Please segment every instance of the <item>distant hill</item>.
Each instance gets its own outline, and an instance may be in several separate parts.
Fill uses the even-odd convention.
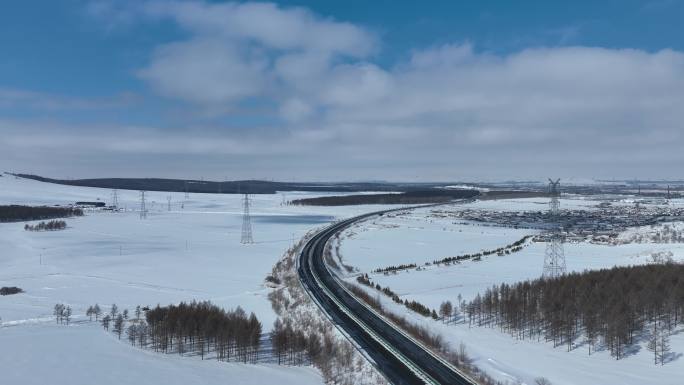
[[[191,193],[217,193],[232,194],[237,193],[260,194],[273,194],[279,191],[308,191],[331,192],[403,192],[423,190],[439,187],[444,184],[424,183],[409,184],[376,182],[368,183],[304,183],[263,181],[257,180],[227,181],[220,182],[214,181],[188,180],[156,178],[103,178],[66,180],[62,179],[55,179],[29,174],[11,174],[20,177],[50,183],[76,186],[134,190],[181,192],[187,191]]]

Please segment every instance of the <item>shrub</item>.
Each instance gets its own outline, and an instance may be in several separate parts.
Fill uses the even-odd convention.
[[[49,231],[62,230],[66,228],[66,222],[61,220],[52,220],[48,222],[41,222],[35,225],[31,225],[27,224],[24,227],[25,230],[30,231]]]
[[[0,289],[0,295],[9,295],[21,293],[24,291],[21,288],[17,287],[3,287],[1,288]]]

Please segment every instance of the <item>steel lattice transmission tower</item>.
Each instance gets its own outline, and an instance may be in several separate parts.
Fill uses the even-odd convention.
[[[112,206],[114,209],[114,210],[118,211],[118,193],[117,189],[113,189],[112,192]]]
[[[559,203],[560,191],[559,186],[560,178],[555,181],[549,179],[549,191],[551,199],[549,209],[549,219],[552,224],[551,232],[546,245],[543,274],[543,278],[555,278],[566,274],[566,267],[563,243],[563,238],[560,227],[559,218]]]
[[[243,203],[243,218],[242,225],[241,244],[253,244],[252,228],[251,224],[250,207],[250,202],[248,194],[244,194]]]
[[[140,191],[141,200],[140,203],[140,219],[146,219],[147,217],[147,211],[146,206],[145,195],[146,191]]]

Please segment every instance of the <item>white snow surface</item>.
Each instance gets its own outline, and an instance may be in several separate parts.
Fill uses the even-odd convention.
[[[429,210],[421,209],[396,217],[384,217],[364,222],[347,231],[341,242],[340,253],[345,264],[359,267],[360,272],[368,273],[372,281],[384,287],[388,286],[402,298],[416,300],[438,310],[441,301],[450,300],[456,304],[459,293],[466,301],[494,285],[538,278],[542,273],[545,248],[544,243],[534,243],[517,253],[504,256],[488,256],[479,261],[466,261],[448,266],[429,266],[420,271],[413,269],[389,275],[369,273],[373,269],[387,265],[414,262],[420,264],[447,256],[501,247],[532,231],[456,224],[449,220],[426,216]],[[681,385],[684,371],[684,335],[681,331],[671,336],[671,346],[676,358],[663,366],[654,364],[652,354],[646,348],[646,341],[638,345],[636,353],[617,361],[605,350],[587,355],[587,346],[580,346],[568,353],[566,346],[554,348],[551,343],[518,340],[496,329],[485,327],[468,328],[468,324],[445,324],[421,316],[372,291],[374,297],[380,298],[386,307],[416,322],[440,332],[455,350],[462,341],[476,365],[501,382],[533,384],[536,377],[545,376],[555,385],[588,384],[656,384]],[[653,263],[653,254],[666,254],[676,261],[684,261],[684,243],[637,243],[614,246],[597,245],[583,242],[564,244],[567,271],[580,271],[626,265]],[[461,207],[506,210],[514,210],[520,206],[523,210],[544,203],[539,199],[476,202]],[[588,200],[573,200],[579,204],[589,206],[598,203]],[[353,273],[346,279],[355,281]]]
[[[468,222],[472,225],[453,225],[454,218],[427,217],[433,208],[421,208],[407,212],[403,211],[399,215],[391,214],[369,220],[351,227],[343,233],[340,253],[345,263],[356,267],[365,272],[394,265],[415,263],[419,265],[448,257],[495,249],[512,243],[537,232],[532,230],[482,226],[475,222]],[[351,242],[344,241],[345,238],[351,238]]]
[[[238,306],[256,313],[268,332],[275,316],[266,297],[269,291],[262,281],[288,246],[311,229],[337,219],[380,209],[388,206],[314,207],[281,206],[281,194],[251,196],[255,245],[241,245],[242,195],[192,194],[182,209],[183,193],[147,192],[148,220],[138,219],[139,192],[119,190],[119,201],[126,211],[120,213],[88,211],[84,217],[66,219],[69,228],[54,232],[24,232],[23,222],[0,224],[0,286],[20,286],[26,293],[0,297],[0,368],[3,384],[58,384],[120,383],[180,384],[321,384],[321,376],[313,369],[215,362],[152,352],[133,347],[84,319],[85,308],[97,302],[104,310],[113,303],[131,312],[136,305],[166,304],[194,300],[209,300],[228,309]],[[476,364],[499,380],[532,384],[535,377],[544,375],[555,384],[681,384],[684,362],[681,357],[663,366],[655,366],[644,344],[637,353],[617,362],[604,350],[587,357],[585,346],[569,352],[543,343],[517,340],[494,329],[442,324],[419,316],[381,297],[388,307],[442,332],[454,347],[464,341]],[[453,224],[450,219],[424,218],[429,209],[420,209],[403,216],[372,220],[345,233],[340,248],[344,262],[366,271],[392,264],[417,263],[503,246],[534,232],[526,230]],[[445,299],[455,300],[458,293],[467,299],[491,285],[538,277],[542,270],[544,245],[536,243],[519,253],[502,257],[492,256],[447,267],[430,267],[424,271],[410,271],[388,276],[372,275],[373,280],[398,292],[403,297],[417,299],[435,308]],[[653,253],[671,252],[675,260],[684,259],[684,244],[638,244],[603,246],[582,243],[564,245],[569,271],[650,262]],[[6,176],[0,178],[0,204],[52,205],[97,200],[110,202],[111,190],[57,185]],[[548,201],[539,198],[476,202],[465,207],[493,210],[546,210]],[[57,302],[72,306],[76,322],[69,326],[53,324],[52,309]],[[561,201],[561,207],[590,207],[598,202],[578,197]],[[684,353],[684,338],[681,333],[671,337],[672,351]],[[287,192],[284,199],[325,195],[320,193]],[[172,210],[167,212],[166,197],[172,196]]]
[[[194,362],[194,358],[172,358],[121,345],[101,328],[82,325],[68,327],[53,325],[52,309],[58,302],[71,306],[77,319],[84,314],[88,306],[98,303],[105,311],[113,303],[132,312],[136,306],[176,303],[181,301],[208,300],[225,308],[243,307],[247,312],[255,312],[267,333],[276,317],[267,298],[269,290],[263,280],[285,250],[308,231],[337,219],[381,208],[377,206],[342,207],[301,207],[282,205],[282,195],[251,195],[252,224],[255,244],[240,245],[242,217],[242,196],[226,194],[193,194],[181,209],[184,193],[146,192],[148,220],[139,219],[139,191],[118,190],[119,202],[126,212],[87,211],[85,216],[66,219],[68,229],[51,232],[32,232],[23,230],[24,222],[0,224],[0,286],[19,286],[25,293],[0,297],[0,370],[3,374],[2,384],[83,384],[97,382],[103,376],[113,383],[205,384],[222,383],[322,383],[321,377],[313,370],[202,362]],[[111,201],[111,190],[50,184],[6,175],[0,178],[0,204],[45,205],[65,205],[80,201]],[[325,195],[320,193],[286,192],[285,199]],[[167,211],[167,195],[172,197],[171,211]]]
[[[245,385],[273,383],[298,385],[321,384],[322,379],[315,369],[302,367],[288,367],[268,364],[250,365],[194,359],[171,354],[161,354],[131,346],[124,338],[119,341],[113,333],[106,333],[94,323],[83,323],[66,326],[51,323],[19,327],[3,328],[0,332],[0,367],[3,373],[2,384],[42,385],[47,384],[147,384],[182,385],[221,385],[226,384]]]

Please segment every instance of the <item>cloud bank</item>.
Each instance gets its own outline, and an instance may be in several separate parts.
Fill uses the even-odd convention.
[[[382,39],[370,28],[317,15],[303,8],[282,7],[271,3],[224,3],[154,1],[137,2],[115,12],[128,23],[170,23],[183,32],[184,38],[160,44],[150,54],[148,63],[135,74],[162,98],[202,111],[212,111],[216,120],[212,128],[175,130],[162,139],[111,149],[112,156],[129,156],[131,150],[145,157],[160,153],[198,159],[197,168],[219,169],[221,159],[238,159],[256,174],[277,178],[348,179],[475,179],[543,177],[549,175],[600,177],[679,177],[678,165],[684,160],[681,149],[684,144],[684,54],[673,50],[649,51],[592,47],[534,47],[502,56],[480,51],[466,41],[414,49],[405,59],[390,65],[380,65],[375,57],[382,49]],[[256,104],[264,107],[261,113],[276,122],[270,126],[235,129],[225,124],[234,109]],[[138,128],[143,132],[156,133],[164,127]],[[98,15],[106,15],[108,7],[98,3]]]

